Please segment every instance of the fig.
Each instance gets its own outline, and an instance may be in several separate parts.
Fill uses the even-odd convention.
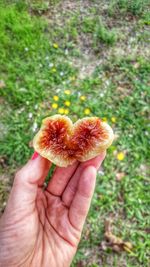
[[[97,117],[86,117],[77,121],[73,124],[70,118],[64,115],[57,115],[45,118],[42,122],[42,125],[40,130],[35,136],[33,140],[33,146],[36,152],[37,152],[42,156],[46,158],[58,166],[62,167],[66,167],[72,164],[77,160],[81,162],[88,160],[95,157],[108,148],[112,144],[114,137],[113,132],[111,128],[108,124]]]

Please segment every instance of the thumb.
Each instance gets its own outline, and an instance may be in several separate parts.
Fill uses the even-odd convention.
[[[8,202],[8,206],[10,203],[12,208],[18,207],[18,205],[21,207],[31,204],[35,204],[35,203],[38,187],[42,185],[49,171],[51,164],[51,162],[44,158],[39,155],[35,152],[32,157],[24,167],[19,170],[15,176],[14,182],[13,185]]]

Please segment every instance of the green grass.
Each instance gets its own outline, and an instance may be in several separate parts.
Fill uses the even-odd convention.
[[[101,45],[102,43],[108,45],[114,45],[117,40],[117,35],[115,30],[114,29],[110,30],[105,26],[100,17],[96,16],[98,17],[85,17],[82,23],[82,31],[85,33],[92,33],[93,45],[95,49]]]
[[[55,18],[54,20],[50,22],[51,27],[50,32],[52,40],[56,40],[60,43],[62,47],[66,47],[70,50],[72,50],[72,54],[78,56],[79,54],[78,49],[76,52],[75,50],[75,46],[77,45],[79,46],[82,41],[82,37],[88,41],[88,39],[90,39],[91,47],[93,51],[98,52],[98,50],[102,45],[107,47],[112,46],[116,43],[119,38],[117,30],[113,28],[107,27],[100,16],[97,14],[95,9],[93,9],[89,8],[88,12],[90,16],[81,16],[81,11],[77,9],[73,12],[75,13],[69,12],[68,12],[67,16],[62,18],[62,22],[61,20],[55,21]],[[63,28],[62,26],[63,23]]]
[[[43,118],[59,112],[69,112],[69,115],[74,121],[85,116],[87,112],[92,116],[98,116],[107,121],[113,128],[117,137],[115,141],[108,151],[107,157],[103,166],[103,173],[98,173],[96,190],[77,255],[71,267],[81,266],[94,267],[98,266],[135,267],[143,266],[148,267],[150,243],[147,232],[149,228],[149,212],[148,163],[149,156],[148,127],[148,122],[150,82],[150,64],[148,58],[143,56],[142,49],[135,55],[128,52],[124,56],[114,53],[114,49],[128,47],[128,38],[126,34],[123,41],[119,37],[118,29],[115,25],[119,22],[123,33],[126,26],[131,26],[117,17],[105,17],[97,7],[99,14],[93,15],[95,8],[85,8],[83,15],[80,10],[66,10],[61,17],[63,23],[55,18],[47,19],[47,14],[51,7],[51,3],[44,1],[34,2],[11,1],[1,2],[0,30],[0,49],[1,53],[0,62],[0,80],[5,81],[5,87],[0,89],[0,99],[1,127],[0,138],[1,156],[5,163],[7,172],[11,174],[18,167],[26,162],[33,152],[29,144],[39,127]],[[133,253],[122,252],[119,256],[110,249],[105,251],[101,250],[101,243],[104,238],[104,220],[109,217],[113,218],[114,233],[133,244]],[[133,28],[136,34],[135,39],[136,45],[141,45],[148,37],[149,18],[146,12],[145,3],[134,1],[141,4],[142,15]],[[89,62],[89,67],[95,62],[94,71],[81,77],[82,68],[73,61],[86,64],[84,53],[87,48],[86,58]],[[5,188],[4,183],[0,181],[0,205],[5,199]],[[129,5],[129,1],[118,1],[118,6],[128,14],[129,8],[123,6],[123,2]],[[58,0],[52,5],[61,16],[61,12]],[[124,173],[121,181],[116,180],[117,173]],[[123,153],[124,159],[120,161],[118,157],[119,152]],[[53,100],[53,96],[59,96],[58,101]],[[65,105],[65,101],[72,103],[69,107]],[[6,172],[5,168],[1,166],[1,173]],[[58,105],[57,109],[52,108],[54,103]],[[99,1],[90,2],[99,5]],[[100,50],[99,54],[95,54],[95,50]],[[106,13],[109,14],[109,6]],[[147,41],[145,46],[149,48]]]
[[[35,17],[31,18],[27,11],[20,12],[15,6],[11,7],[8,6],[3,9],[1,20],[2,20],[0,31],[1,39],[0,48],[2,52],[0,65],[1,79],[5,79],[6,86],[4,90],[2,90],[1,94],[10,105],[12,109],[9,118],[4,115],[4,120],[6,124],[8,123],[9,132],[8,133],[7,140],[8,144],[2,142],[2,153],[7,155],[11,163],[14,158],[20,163],[29,156],[29,149],[24,144],[24,140],[26,144],[31,139],[33,134],[32,127],[37,121],[41,121],[41,117],[45,116],[45,111],[42,111],[40,107],[44,102],[49,101],[54,87],[60,84],[68,78],[74,75],[76,71],[67,61],[62,64],[61,59],[65,55],[63,50],[54,48],[49,37],[44,35],[47,25],[43,20]],[[32,112],[33,116],[32,120],[28,118],[30,112]],[[41,110],[39,112],[40,117],[38,117],[37,108]],[[15,137],[13,131],[17,131]],[[65,73],[62,78],[61,72]],[[52,71],[57,70],[56,73]],[[10,124],[10,119],[12,123]],[[18,151],[20,152],[18,156]]]
[[[128,13],[134,16],[139,16],[143,14],[145,12],[147,12],[147,8],[150,8],[150,4],[149,0],[112,0],[114,1],[110,1],[109,12],[109,14],[113,15],[114,13],[114,16],[116,12],[118,12],[122,14],[124,14]]]

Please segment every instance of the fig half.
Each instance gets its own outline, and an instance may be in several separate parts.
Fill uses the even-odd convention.
[[[81,162],[88,160],[95,157],[108,148],[113,142],[114,136],[112,129],[107,123],[101,121],[101,119],[97,117],[86,117],[77,121],[73,124],[69,117],[62,115],[53,115],[55,116],[48,117],[43,120],[41,128],[35,136],[33,140],[33,146],[35,150],[42,156],[46,158],[58,166],[62,167],[66,167],[72,164],[77,160]]]

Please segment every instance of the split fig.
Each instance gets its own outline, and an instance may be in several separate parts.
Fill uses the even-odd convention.
[[[108,148],[112,144],[114,137],[113,131],[109,125],[105,122],[101,121],[101,119],[97,117],[86,117],[79,120],[73,124],[69,117],[62,115],[53,115],[55,116],[48,117],[43,120],[41,128],[35,136],[33,140],[33,146],[36,152],[37,152],[42,156],[46,158],[58,166],[62,167],[66,167],[72,164],[77,160],[81,162],[88,160],[95,157]]]

